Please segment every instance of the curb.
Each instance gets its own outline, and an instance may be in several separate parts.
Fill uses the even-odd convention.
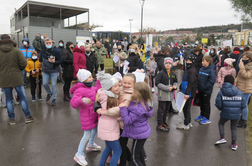
[[[252,160],[251,147],[250,143],[249,128],[249,124],[245,129],[245,143],[246,151],[247,165],[250,166],[252,165]]]

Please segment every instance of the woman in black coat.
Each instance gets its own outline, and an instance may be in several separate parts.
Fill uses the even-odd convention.
[[[135,44],[134,44],[130,46],[129,55],[127,59],[126,59],[129,63],[128,67],[127,68],[128,72],[131,73],[135,71],[137,69],[143,69],[143,65],[141,60],[140,58],[140,54],[141,54],[137,45]]]
[[[74,68],[73,65],[73,53],[72,51],[74,47],[74,44],[71,42],[67,42],[66,46],[66,50],[63,54],[62,58],[64,66],[63,74],[64,80],[65,78],[65,83],[63,87],[64,96],[63,100],[66,101],[70,101],[71,97],[69,91],[71,83],[71,82],[73,79]]]
[[[193,53],[196,59],[194,65],[194,66],[197,72],[197,74],[202,66],[202,60],[203,56],[202,51],[202,46],[198,45],[195,49],[194,53]]]
[[[93,72],[94,67],[95,69],[95,60],[96,62],[95,58],[93,50],[92,52],[90,47],[88,44],[86,47],[85,45],[86,54],[85,52],[86,60],[86,64],[87,70],[91,72],[92,74]]]
[[[215,48],[211,48],[209,56],[210,55],[211,56],[213,60],[213,64],[215,65],[219,62],[219,58],[217,54],[217,50]]]

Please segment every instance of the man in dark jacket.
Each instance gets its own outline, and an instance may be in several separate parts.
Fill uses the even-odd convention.
[[[58,49],[59,49],[61,53],[61,56],[62,58],[65,53],[66,49],[64,47],[64,41],[63,40],[59,40],[59,45]],[[63,85],[65,83],[62,77],[62,70],[64,69],[61,69],[65,66],[62,64],[58,67],[60,67],[59,70],[60,68],[59,73],[59,80]]]
[[[41,52],[44,46],[44,41],[45,40],[41,39],[41,35],[38,33],[35,37],[34,41],[33,39],[33,44],[32,44],[38,54]]]
[[[26,117],[25,121],[27,122],[25,123],[30,123],[36,119],[31,116],[31,115],[25,94],[24,86],[24,82],[22,76],[22,70],[24,70],[27,64],[26,58],[24,57],[22,53],[19,49],[15,48],[16,44],[14,41],[10,40],[10,39],[9,35],[5,34],[1,36],[0,45],[0,79],[0,87],[2,87],[5,93],[6,102],[8,114],[9,118],[10,118],[8,123],[11,125],[15,125],[15,115],[13,106],[12,101],[13,97],[12,92],[12,86],[16,90],[20,100],[22,109]]]
[[[52,101],[52,105],[53,107],[56,103],[57,91],[57,85],[56,87],[58,73],[59,71],[59,65],[61,64],[62,60],[60,50],[56,47],[52,45],[52,40],[48,38],[45,39],[45,46],[47,47],[42,50],[40,58],[39,59],[41,63],[42,61],[43,77],[43,85],[45,89],[47,92],[47,96],[46,101],[49,101],[51,97],[52,96],[53,96]],[[49,86],[49,84],[48,86],[49,80],[51,78],[52,93]]]

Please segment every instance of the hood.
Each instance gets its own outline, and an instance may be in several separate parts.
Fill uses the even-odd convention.
[[[28,38],[24,38],[22,41],[23,44],[23,41],[27,41],[28,45],[30,42]]]
[[[148,110],[142,109],[137,109],[138,114],[141,115],[147,115],[145,116],[149,118],[153,116],[154,110],[151,106],[150,108],[147,104],[144,104],[146,109]],[[137,103],[135,102],[137,101],[132,101],[131,103],[134,108],[134,106],[135,104],[140,104],[142,106],[141,102],[140,101]]]
[[[252,62],[250,62],[246,64],[245,67],[246,70],[251,70],[252,68]]]
[[[167,55],[159,54],[154,54],[154,57],[156,62],[160,60],[160,59],[164,59],[165,57],[169,57]]]
[[[36,40],[38,41],[42,39],[41,38],[40,36],[36,36],[35,39]]]
[[[76,89],[83,87],[87,87],[82,83],[76,83],[70,90],[70,94],[73,94],[74,93]]]
[[[238,91],[237,87],[232,85],[232,84],[228,82],[224,82],[226,83],[223,83],[221,90],[221,92],[222,92],[224,96],[228,96],[229,97],[237,95]]]
[[[189,51],[192,49],[189,47],[187,47],[186,50]]]
[[[77,47],[79,46],[75,46],[75,49],[74,47],[73,52],[85,53],[85,50],[81,50],[81,49]]]
[[[3,39],[5,40],[0,40],[0,50],[3,52],[8,52],[12,50],[16,45],[16,43],[10,39]]]

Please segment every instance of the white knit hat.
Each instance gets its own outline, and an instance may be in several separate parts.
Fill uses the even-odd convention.
[[[77,77],[80,82],[84,82],[91,74],[91,72],[87,70],[83,69],[79,69],[78,74],[77,72]]]
[[[78,42],[77,46],[78,46],[79,49],[82,45],[84,48],[85,44],[82,42]]]
[[[233,61],[234,62],[237,60],[230,58],[226,58],[224,61],[224,63],[226,63],[231,66],[233,65]]]
[[[107,95],[110,97],[115,97],[115,94],[113,92],[109,91],[108,90],[116,84],[118,83],[118,80],[114,77],[107,73],[103,74],[101,74],[101,77],[99,79],[102,87],[102,91]]]
[[[117,72],[113,75],[112,76],[117,79],[123,80],[121,73]]]

